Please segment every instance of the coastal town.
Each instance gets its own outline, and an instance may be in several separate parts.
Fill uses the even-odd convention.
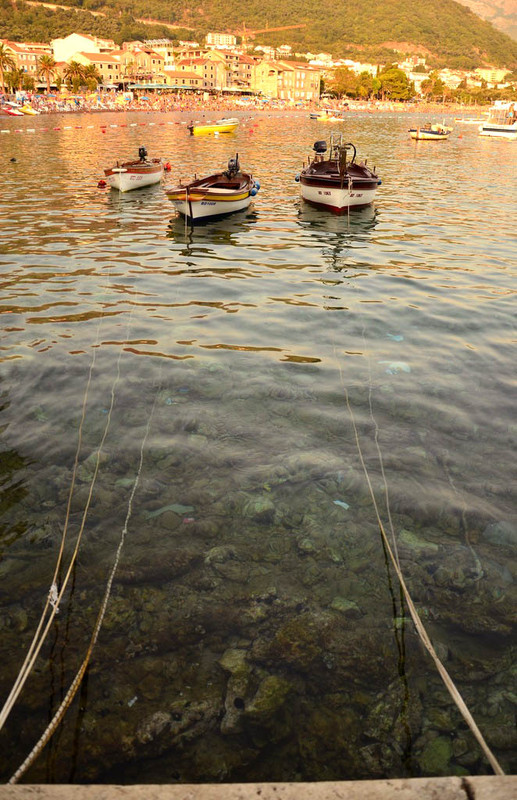
[[[334,96],[355,96],[355,100],[389,102],[434,100],[449,103],[461,88],[472,91],[487,89],[515,93],[516,84],[507,69],[491,67],[477,68],[469,72],[455,69],[431,70],[423,56],[402,56],[397,64],[363,63],[349,59],[334,59],[330,53],[297,53],[287,44],[277,47],[247,45],[232,34],[209,32],[203,43],[162,39],[124,42],[119,48],[113,40],[77,33],[45,43],[0,40],[0,81],[4,102],[8,93],[22,99],[29,97],[41,107],[50,108],[61,98],[74,94],[76,101],[102,102],[111,108],[124,107],[141,100],[163,106],[179,96],[190,106],[236,107],[264,103],[309,107]],[[355,93],[347,91],[346,76],[357,82]],[[388,70],[396,72],[396,83],[382,80]]]

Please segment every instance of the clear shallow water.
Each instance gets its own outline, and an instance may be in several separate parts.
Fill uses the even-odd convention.
[[[439,652],[504,769],[515,770],[515,665],[511,633],[515,618],[515,255],[515,146],[487,139],[458,124],[448,143],[411,142],[406,132],[414,116],[349,116],[345,131],[383,179],[374,207],[338,219],[302,204],[294,178],[313,143],[333,130],[300,114],[248,117],[234,137],[192,138],[170,117],[155,115],[80,115],[29,120],[35,131],[0,137],[3,171],[0,217],[1,312],[0,509],[1,696],[5,698],[20,667],[48,591],[65,521],[79,432],[81,445],[65,551],[70,556],[88,500],[99,444],[104,441],[77,563],[62,608],[26,688],[0,736],[0,775],[7,780],[33,746],[62,699],[84,656],[126,519],[127,534],[106,617],[84,682],[60,729],[25,778],[30,782],[160,782],[341,779],[412,775],[482,773],[491,771],[419,644],[386,560],[351,421],[386,525],[386,492],[406,581]],[[249,211],[190,231],[175,216],[161,186],[122,195],[96,188],[104,166],[137,152],[140,143],[172,163],[171,182],[221,167],[236,150],[263,186]],[[130,499],[143,452],[138,487]]]

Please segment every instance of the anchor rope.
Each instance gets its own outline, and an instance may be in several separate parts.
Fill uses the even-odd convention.
[[[86,413],[87,403],[96,357],[96,352],[99,343],[101,326],[105,315],[101,315],[97,326],[96,339],[92,349],[92,357],[83,399],[81,417],[78,432],[78,440],[73,464],[71,484],[68,496],[64,525],[53,577],[45,605],[41,613],[40,620],[27,654],[9,695],[0,713],[0,730],[2,729],[24,686],[40,652],[55,617],[59,610],[59,605],[64,594],[77,557],[100,465],[101,454],[110,426],[115,397],[115,389],[120,377],[120,362],[122,354],[122,349],[118,356],[116,377],[111,389],[111,399],[104,432],[97,450],[96,460],[89,491],[75,545],[65,577],[58,592],[56,583],[61,566],[68,530],[73,492],[75,484],[80,453],[82,445],[82,434]],[[45,628],[41,633],[50,606],[52,606]],[[131,308],[128,321],[127,332],[128,334],[133,308]]]
[[[365,461],[354,414],[340,364],[339,368],[345,400],[351,422],[358,454],[374,509],[379,529],[385,546],[398,578],[409,611],[419,637],[434,663],[448,691],[493,769],[495,774],[504,775],[505,773],[484,738],[463,698],[439,657],[419,616],[405,581],[396,552],[391,545],[380,515],[378,504]],[[395,536],[392,526],[391,532],[395,542]],[[370,405],[370,411],[373,418],[373,410]]]
[[[115,398],[115,389],[120,377],[120,363],[121,351],[117,364],[117,373],[111,391],[111,397],[106,424],[97,452],[94,470],[73,552],[64,578],[60,589],[55,597],[49,597],[45,609],[46,611],[50,603],[52,607],[46,625],[38,640],[34,640],[31,649],[31,656],[26,661],[24,670],[20,673],[16,683],[16,690],[12,690],[2,712],[1,728],[13,707],[36,661],[56,615],[59,609],[59,605],[66,590],[70,576],[77,558],[97,477],[99,471],[101,455],[109,430]],[[44,623],[43,616],[38,631]]]
[[[81,415],[78,431],[78,437],[73,466],[70,488],[68,496],[63,530],[50,589],[37,627],[23,663],[16,679],[0,713],[0,730],[2,729],[25,683],[34,663],[33,655],[36,648],[39,648],[36,657],[47,634],[50,625],[45,629],[45,633],[40,637],[41,632],[50,605],[52,605],[51,620],[53,619],[58,610],[60,600],[66,586],[66,582],[62,588],[62,592],[57,593],[57,581],[63,557],[65,544],[67,536],[74,488],[82,443],[82,435],[89,393],[96,360],[96,353],[100,336],[100,330],[103,317],[102,315],[97,326],[96,339],[92,349],[92,353],[85,390],[83,396]]]
[[[46,729],[32,750],[24,761],[9,780],[8,784],[15,784],[37,758],[60,724],[80,685],[85,673],[100,632],[110,597],[113,583],[120,560],[132,514],[133,502],[140,480],[143,464],[145,447],[149,434],[159,392],[156,392],[150,414],[148,418],[144,435],[141,443],[138,469],[130,495],[124,524],[112,567],[107,582],[103,598],[89,644],[84,658],[71,684],[60,705]]]

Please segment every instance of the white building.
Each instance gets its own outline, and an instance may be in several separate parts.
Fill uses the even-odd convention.
[[[105,40],[98,37],[74,33],[66,37],[58,39],[51,40],[51,45],[54,57],[57,62],[66,62],[70,60],[74,54],[78,52],[99,53],[108,53],[116,49],[115,41],[109,40]]]
[[[236,37],[230,34],[209,32],[206,37],[206,43],[207,47],[236,47]]]

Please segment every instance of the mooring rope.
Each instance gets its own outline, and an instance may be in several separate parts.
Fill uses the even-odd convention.
[[[59,591],[52,592],[52,586],[44,610],[45,614],[50,604],[52,607],[46,625],[38,640],[36,634],[30,649],[31,655],[27,657],[12,690],[3,708],[0,723],[1,728],[13,707],[37,659],[55,617],[58,612],[60,603],[65,592],[78,554],[99,469],[102,450],[109,430],[115,398],[115,389],[120,377],[120,363],[121,351],[117,364],[117,372],[111,391],[111,399],[104,431],[97,452],[94,470],[87,497],[80,526],[68,568]],[[38,633],[45,621],[43,613],[37,632]]]
[[[86,654],[66,694],[48,726],[33,749],[8,782],[10,784],[17,783],[19,779],[32,764],[39,755],[59,725],[72,701],[80,685],[86,671],[102,625],[110,597],[113,582],[119,563],[128,530],[128,526],[132,513],[133,502],[139,483],[143,465],[145,445],[147,441],[158,396],[158,391],[156,393],[140,448],[140,455],[137,473],[130,495],[126,515],[114,561],[107,583],[104,595]]]
[[[344,395],[354,434],[357,450],[375,512],[379,529],[385,546],[396,573],[412,619],[418,634],[425,648],[431,657],[446,687],[468,726],[473,734],[496,774],[504,775],[502,768],[486,742],[463,698],[445,667],[439,658],[415,607],[400,567],[399,561],[392,548],[380,515],[378,506],[368,470],[365,463],[354,414],[351,406],[348,392],[344,383],[342,371],[339,365]],[[394,533],[392,529],[393,539],[395,540]]]
[[[120,377],[121,349],[117,362],[117,370],[115,379],[111,389],[111,400],[104,431],[97,453],[96,461],[88,495],[80,527],[67,572],[58,593],[57,580],[61,566],[68,529],[73,494],[82,442],[82,434],[88,398],[96,356],[103,316],[102,314],[97,327],[96,340],[92,348],[93,352],[83,399],[82,410],[78,433],[78,439],[72,473],[71,484],[67,504],[64,526],[52,581],[37,629],[18,675],[0,713],[0,731],[4,725],[26,682],[47,636],[64,594],[77,557],[99,469],[102,450],[109,430],[115,397],[115,389]],[[50,606],[52,606],[45,628],[41,633]],[[133,309],[131,308],[127,328],[128,332]]]

